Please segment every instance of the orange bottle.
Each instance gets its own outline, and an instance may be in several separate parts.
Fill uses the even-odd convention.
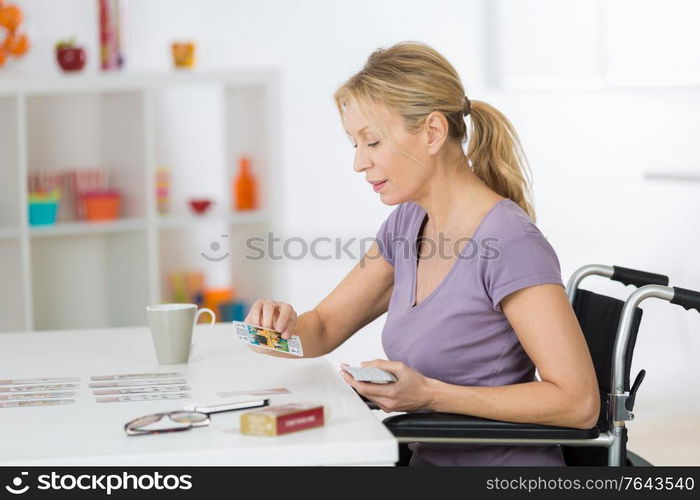
[[[234,204],[235,210],[241,211],[248,210],[253,210],[257,208],[257,182],[250,170],[250,158],[243,156],[239,159],[239,170],[234,182]]]

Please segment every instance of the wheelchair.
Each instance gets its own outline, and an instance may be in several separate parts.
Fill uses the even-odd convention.
[[[633,410],[636,396],[646,372],[641,369],[630,388],[630,371],[635,343],[643,312],[639,305],[647,299],[656,298],[700,312],[700,292],[668,286],[668,277],[618,266],[586,265],[575,271],[567,283],[567,295],[584,334],[595,367],[601,399],[601,409],[597,425],[589,430],[536,424],[505,422],[464,415],[425,411],[410,412],[384,418],[383,423],[398,440],[400,455],[398,465],[408,465],[411,452],[408,448],[407,443],[439,443],[519,446],[538,445],[560,445],[567,466],[648,466],[653,465],[627,449],[628,437],[626,423],[634,418]],[[586,276],[597,275],[638,288],[624,301],[579,288],[580,283]],[[364,398],[371,409],[379,409],[374,403]]]

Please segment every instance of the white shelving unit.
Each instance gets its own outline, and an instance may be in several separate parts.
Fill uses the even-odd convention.
[[[236,298],[251,302],[259,297],[274,296],[279,288],[271,259],[251,259],[245,243],[250,237],[266,238],[279,219],[278,128],[279,90],[276,70],[246,68],[218,73],[179,72],[150,74],[86,74],[0,79],[0,281],[0,332],[140,325],[146,324],[145,305],[169,301],[167,273],[180,270],[204,272],[208,287],[233,286]],[[104,223],[60,222],[50,226],[32,226],[28,224],[27,181],[29,171],[96,166],[109,168],[111,184],[122,192],[121,219]],[[240,155],[250,156],[259,191],[259,209],[251,212],[234,212],[232,184]],[[155,176],[158,165],[168,166],[171,177],[171,209],[168,215],[157,214]],[[189,198],[212,198],[213,208],[204,215],[193,215],[188,206]]]

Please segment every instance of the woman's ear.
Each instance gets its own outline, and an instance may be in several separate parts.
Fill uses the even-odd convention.
[[[447,139],[449,128],[447,120],[443,114],[439,112],[431,112],[426,118],[424,124],[424,128],[428,149],[428,153],[432,155],[437,154]]]

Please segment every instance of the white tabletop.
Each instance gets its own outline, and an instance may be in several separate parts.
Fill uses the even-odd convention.
[[[324,359],[287,359],[257,354],[235,340],[230,324],[217,324],[200,342],[189,364],[160,366],[157,362],[149,331],[144,327],[0,334],[0,379],[59,377],[81,377],[79,395],[75,404],[40,407],[0,408],[0,464],[88,465],[93,464],[136,465],[214,464],[251,465],[394,464],[398,458],[397,442],[340,376],[337,368]],[[122,425],[133,418],[151,413],[178,409],[187,404],[212,404],[257,397],[241,396],[222,398],[216,392],[273,388],[286,386],[290,394],[268,395],[272,405],[295,402],[323,403],[328,413],[325,426],[274,437],[245,436],[239,433],[240,412],[212,414],[210,426],[181,432],[139,436],[126,436]],[[89,386],[90,376],[147,372],[182,372],[191,390],[192,399],[139,402],[97,403]]]

